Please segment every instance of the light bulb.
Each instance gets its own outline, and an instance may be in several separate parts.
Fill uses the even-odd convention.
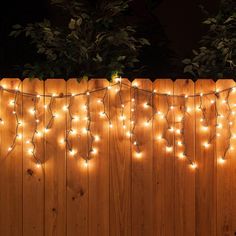
[[[174,130],[174,127],[170,127],[168,130],[171,132],[174,132],[175,128]]]
[[[145,127],[149,127],[150,126],[150,122],[148,121],[147,121],[144,123]]]
[[[123,115],[121,115],[120,118],[120,120],[125,120],[127,118]]]
[[[222,157],[221,156],[218,160],[219,165],[220,164],[224,164],[226,160]]]
[[[76,151],[72,149],[69,151],[69,153],[72,157],[73,156],[76,154]]]
[[[176,134],[181,134],[181,130],[180,129],[176,129],[175,133],[176,131]]]
[[[212,100],[210,101],[212,105],[213,104],[215,103],[215,100]]]
[[[170,109],[173,110],[174,108],[174,106],[170,106]]]
[[[179,146],[183,146],[183,143],[181,141],[177,141],[177,145]]]
[[[37,168],[40,168],[41,166],[40,162],[39,164],[38,162],[36,165]]]
[[[113,128],[113,124],[111,123],[109,123],[109,127],[112,128]]]
[[[99,99],[98,98],[97,103],[102,103],[102,101],[103,100]]]
[[[62,137],[59,141],[60,144],[64,144],[65,143],[65,139],[63,138]]]
[[[9,146],[8,151],[10,151],[14,148],[10,147]]]
[[[179,158],[182,159],[184,159],[186,157],[185,152],[184,154],[183,152],[179,154]]]
[[[194,162],[189,166],[193,169],[196,169],[197,168],[197,164]]]
[[[9,103],[10,106],[14,106],[15,102],[14,100],[10,100]]]
[[[100,141],[100,138],[97,134],[96,136],[95,134],[94,139],[96,142]]]
[[[39,137],[42,137],[42,132],[38,131],[36,131],[36,135]]]
[[[62,109],[64,110],[62,111],[68,111],[69,108],[68,105],[64,105]]]
[[[100,117],[105,117],[105,112],[104,111],[99,113]]]
[[[85,160],[83,164],[86,169],[89,165],[89,164],[88,160]]]
[[[91,153],[92,154],[94,155],[97,154],[98,150],[96,148],[92,148]]]
[[[126,129],[126,125],[124,123],[123,125],[123,129]]]
[[[157,138],[157,140],[162,140],[162,135],[158,135]]]
[[[148,103],[144,103],[143,106],[146,110],[149,106],[149,104]]]
[[[217,128],[221,129],[223,126],[221,123],[219,123],[215,126],[217,126]]]
[[[28,154],[33,155],[33,150],[34,149],[30,148],[27,150]]]
[[[40,122],[39,119],[34,120],[37,122],[35,123],[39,123]]]
[[[204,142],[203,145],[205,148],[209,148],[210,144],[208,142]]]
[[[111,86],[108,86],[107,89],[110,90],[111,88]]]
[[[70,132],[71,135],[76,135],[77,133],[78,132],[74,129],[71,129]]]
[[[208,131],[209,127],[207,126],[202,126],[202,130],[204,131]]]
[[[88,92],[87,90],[86,95],[89,96],[90,94],[89,90]]]
[[[192,110],[192,108],[191,107],[187,107],[187,110],[186,110],[189,114]]]
[[[76,122],[80,120],[80,117],[79,116],[75,116],[71,119]]]
[[[126,134],[129,138],[131,136],[131,132],[128,131]]]
[[[139,151],[135,153],[136,158],[141,158],[142,157],[142,153]]]
[[[30,114],[33,115],[37,112],[36,111],[34,108],[30,108],[29,111]]]
[[[166,152],[172,152],[173,151],[173,147],[171,146],[167,146],[166,148]]]
[[[135,102],[135,99],[133,98],[130,100],[133,102]]]
[[[21,140],[22,138],[22,134],[18,134],[16,135],[17,139]]]

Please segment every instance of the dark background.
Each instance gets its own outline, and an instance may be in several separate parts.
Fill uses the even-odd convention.
[[[199,4],[204,5],[207,10],[213,14],[217,11],[219,4],[219,0],[157,0],[155,9],[152,12],[147,6],[147,0],[134,0],[130,6],[130,11],[128,15],[130,21],[134,22],[138,25],[140,34],[148,39],[152,42],[152,47],[146,48],[142,54],[141,59],[142,64],[147,66],[147,72],[141,75],[149,77],[162,76],[178,77],[183,75],[183,66],[180,60],[191,56],[191,52],[193,48],[197,48],[199,40],[206,30],[201,23],[205,16],[200,9]],[[51,7],[48,0],[32,1],[33,0],[15,1],[8,0],[1,3],[0,26],[0,77],[11,77],[20,76],[14,68],[18,65],[22,65],[33,60],[37,56],[34,52],[33,48],[27,40],[23,38],[19,38],[15,39],[8,36],[11,30],[11,26],[17,23],[24,24],[31,22],[41,21],[42,19],[47,18],[51,20],[58,21],[58,16],[56,10]]]

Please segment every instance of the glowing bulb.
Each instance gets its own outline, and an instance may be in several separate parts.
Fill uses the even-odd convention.
[[[223,126],[221,123],[219,123],[215,126],[217,126],[217,128],[221,129]]]
[[[173,151],[173,147],[171,146],[167,146],[166,148],[166,152],[172,152]]]
[[[32,141],[28,140],[27,139],[26,144],[30,144],[31,142]]]
[[[231,114],[234,115],[236,114],[236,112],[234,111],[232,111]]]
[[[185,152],[184,154],[183,152],[179,154],[179,158],[182,159],[184,159],[186,157]]]
[[[59,118],[59,115],[56,113],[54,113],[53,116],[53,118]]]
[[[222,100],[222,104],[225,104],[227,101],[226,100]]]
[[[157,140],[162,140],[162,135],[158,135],[157,138]]]
[[[126,134],[129,138],[131,136],[131,132],[128,131]]]
[[[147,121],[144,123],[145,127],[149,127],[150,126],[150,122],[148,121]]]
[[[124,123],[123,128],[124,129],[126,129],[126,125]]]
[[[89,131],[85,128],[83,128],[82,131],[83,134],[85,134]]]
[[[56,97],[57,96],[54,92],[52,95],[52,97]]]
[[[203,93],[200,93],[201,98],[203,95]]]
[[[142,157],[142,153],[140,151],[135,153],[136,158],[141,158]]]
[[[49,132],[49,128],[46,127],[44,130],[45,133],[48,133]]]
[[[113,124],[111,123],[109,123],[109,127],[112,128],[113,126]]]
[[[107,89],[110,90],[111,88],[111,86],[108,86]]]
[[[44,109],[47,109],[48,105],[45,104],[44,107]]]
[[[36,131],[36,135],[39,137],[42,137],[42,132],[38,131]]]
[[[193,169],[196,169],[197,168],[197,164],[194,162],[189,166]]]
[[[133,102],[135,102],[135,99],[133,98],[130,100]]]
[[[220,137],[221,136],[220,133],[215,134],[218,136],[216,137]]]
[[[176,129],[175,133],[176,131],[176,134],[181,134],[181,130],[180,129]]]
[[[196,106],[196,111],[201,111],[201,107],[199,105],[197,108]]]
[[[212,105],[213,104],[215,103],[215,100],[212,100],[210,101]]]
[[[14,114],[16,114],[16,111],[11,112]]]
[[[88,92],[87,90],[86,95],[89,96],[90,94],[89,90]]]
[[[120,118],[120,120],[125,120],[127,118],[123,115],[121,115]]]
[[[82,109],[87,110],[87,105],[83,105],[82,108]]]
[[[69,107],[68,105],[64,105],[62,109],[64,110],[62,111],[68,111]]]
[[[84,162],[84,166],[86,169],[89,165],[88,160],[85,160]]]
[[[231,138],[234,139],[236,139],[236,134],[232,134]]]
[[[174,106],[170,106],[170,109],[173,110],[174,108]]]
[[[73,156],[77,153],[76,152],[74,149],[71,149],[69,152],[70,155]]]
[[[39,164],[38,162],[36,165],[37,168],[40,168],[41,166],[40,162]]]
[[[40,122],[39,119],[34,120],[37,122],[35,123],[39,123]]]
[[[138,83],[137,82],[133,82],[132,86],[134,87],[138,87]]]
[[[95,134],[94,139],[96,142],[100,141],[100,138],[97,134],[96,136]]]
[[[149,104],[148,103],[144,103],[143,106],[146,110],[149,106]]]
[[[232,120],[230,123],[229,121],[229,125],[232,126],[233,124]]]
[[[234,147],[230,146],[230,149],[231,151],[234,150]]]
[[[91,154],[95,154],[94,155],[98,153],[96,152],[98,152],[96,148],[92,148],[91,153]]]
[[[188,98],[188,95],[185,95],[185,98]]]
[[[175,128],[174,130],[174,127],[170,127],[168,130],[171,132],[174,132]]]
[[[131,112],[134,112],[136,110],[133,108],[131,108]]]
[[[105,117],[105,112],[101,112],[99,113],[100,117]]]
[[[118,77],[113,80],[116,82],[121,82],[121,77]]]
[[[29,111],[30,114],[33,115],[37,112],[36,111],[34,108],[30,108]]]
[[[23,126],[24,125],[23,121],[20,120],[18,123],[19,126]]]
[[[188,107],[187,106],[187,111],[189,114],[192,110],[192,108]]]
[[[39,94],[35,97],[40,98],[40,95]]]
[[[10,100],[9,104],[10,106],[14,106],[15,102],[14,100]]]
[[[4,125],[4,122],[1,118],[0,120],[0,124],[3,125]]]
[[[208,142],[204,142],[206,143],[203,143],[203,145],[205,148],[209,148],[210,144]]]
[[[60,144],[64,144],[65,143],[65,139],[63,138],[62,137],[59,141]]]
[[[232,92],[235,92],[236,90],[236,88],[234,86],[232,89]]]
[[[70,132],[71,135],[76,135],[77,133],[78,132],[74,129],[71,129]]]
[[[80,120],[80,117],[79,116],[75,116],[71,119],[76,122]]]
[[[177,141],[177,145],[180,146],[184,145],[183,144],[181,141]]]
[[[22,134],[18,134],[16,135],[17,139],[21,140],[22,138]]]
[[[220,157],[218,160],[219,165],[220,164],[224,164],[226,160],[224,158]]]
[[[8,151],[10,151],[14,148],[10,147],[9,146]]]
[[[98,98],[97,103],[102,103],[102,101],[103,100],[99,99]]]
[[[208,131],[209,127],[207,126],[202,126],[202,130],[204,131]]]
[[[29,148],[27,152],[29,153],[27,154],[33,155],[33,151],[34,152],[32,148]]]
[[[121,104],[121,107],[124,108],[126,106],[123,104]]]
[[[132,143],[136,146],[137,145],[137,141],[135,141]]]
[[[154,94],[158,92],[154,89],[153,92]]]

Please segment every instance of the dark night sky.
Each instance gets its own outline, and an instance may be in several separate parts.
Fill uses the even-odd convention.
[[[169,48],[174,51],[177,60],[181,61],[182,59],[191,55],[191,50],[197,47],[197,43],[204,31],[205,30],[201,24],[204,17],[198,5],[202,3],[210,13],[214,13],[217,11],[219,0],[157,0],[159,4],[154,13],[155,19],[151,18],[145,8],[144,0],[134,0],[131,6],[133,14],[134,21],[140,21],[146,24],[160,24],[169,41]],[[1,6],[0,23],[0,41],[1,45],[0,52],[0,77],[7,76],[16,76],[12,70],[13,66],[19,64],[23,64],[30,61],[29,50],[33,49],[23,40],[17,40],[9,38],[8,35],[11,30],[11,25],[18,23],[25,24],[25,23],[38,21],[44,18],[53,18],[54,13],[49,4],[49,0],[31,1],[33,0],[15,1],[11,1],[9,0],[4,2],[4,6]],[[155,57],[161,59],[161,55],[155,55],[147,50],[144,59],[144,63],[148,64],[151,60],[155,62]],[[168,76],[172,68],[167,66],[162,69],[161,74]],[[182,71],[181,67],[173,69],[171,75],[181,75]],[[146,36],[152,36],[154,33],[150,27],[150,30],[145,32]],[[154,42],[158,39],[159,35],[154,35]],[[155,73],[157,68],[152,71]],[[152,67],[156,67],[153,63]]]

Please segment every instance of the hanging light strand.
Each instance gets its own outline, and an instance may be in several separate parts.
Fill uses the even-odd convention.
[[[73,117],[71,109],[73,104],[74,98],[74,96],[70,96],[69,100],[69,104],[70,105],[66,106],[66,110],[68,110],[69,119],[68,122],[68,127],[66,132],[65,143],[66,141],[67,150],[69,150],[69,152],[72,152],[72,145],[70,139],[70,134],[73,130],[72,129],[72,123],[74,119],[74,117]]]
[[[16,122],[15,135],[14,137],[11,145],[8,149],[8,151],[6,155],[7,156],[12,152],[15,147],[17,138],[19,137],[19,126],[22,125],[22,121],[19,120],[18,114],[17,110],[18,104],[17,105],[19,94],[20,94],[19,89],[19,88],[21,84],[22,83],[19,83],[18,87],[15,91],[14,89],[15,93],[13,103],[14,104],[13,107],[13,111],[12,113],[14,114]]]
[[[53,105],[55,100],[55,96],[51,96],[50,99],[49,106],[48,104],[48,109],[50,114],[50,118],[46,126],[45,131],[49,130],[52,126],[55,116],[53,113],[52,108]]]

